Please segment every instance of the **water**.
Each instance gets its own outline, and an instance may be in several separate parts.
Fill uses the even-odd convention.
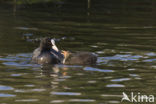
[[[121,104],[122,92],[128,93],[132,92],[150,95],[156,95],[155,83],[156,79],[155,75],[156,69],[156,56],[155,41],[156,37],[155,11],[154,2],[145,0],[143,1],[135,0],[137,1],[116,2],[106,1],[108,2],[93,1],[94,3],[89,11],[87,11],[85,6],[80,3],[75,4],[72,0],[60,7],[56,6],[55,8],[51,7],[42,7],[44,8],[33,7],[17,8],[16,13],[12,13],[12,9],[8,9],[1,7],[0,26],[0,89],[0,104],[27,104],[25,103],[34,104],[50,104],[48,103],[57,104],[106,104]],[[60,49],[67,50],[74,52],[79,51],[87,51],[95,53],[98,57],[97,65],[93,66],[67,65],[43,66],[29,63],[31,59],[32,52],[39,44],[38,39],[46,36],[55,37],[58,41],[56,43]],[[122,103],[129,104],[126,101]]]

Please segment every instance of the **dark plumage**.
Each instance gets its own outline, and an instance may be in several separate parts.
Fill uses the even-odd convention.
[[[64,51],[64,54],[63,52],[65,59],[64,64],[73,64],[77,65],[75,64],[84,65],[91,65],[96,64],[97,58],[94,54],[88,52],[84,52],[70,53],[68,51]]]
[[[40,46],[38,48],[33,51],[32,60],[33,63],[42,64],[64,64],[81,65],[91,65],[96,64],[97,58],[94,54],[87,52],[83,52],[71,53],[67,51],[64,51],[60,52],[55,44],[55,41],[53,39],[49,38],[43,38],[40,43]]]
[[[46,38],[48,37],[44,38],[43,38],[40,43],[40,46],[36,49],[33,51],[32,60],[33,63],[42,64],[60,64],[62,61],[64,57],[63,56],[60,52],[58,52],[51,47],[56,44],[52,44],[51,39],[52,38]]]

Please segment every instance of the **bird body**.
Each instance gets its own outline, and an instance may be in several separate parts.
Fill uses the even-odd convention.
[[[96,64],[97,58],[95,55],[89,52],[84,52],[70,53],[65,53],[64,51],[64,56],[65,54],[64,58],[65,56],[64,64],[74,64],[85,65],[89,65]]]
[[[62,61],[64,57],[63,56],[60,52],[52,48],[53,46],[53,44],[51,42],[52,39],[48,38],[43,38],[40,43],[40,46],[36,49],[33,51],[32,60],[33,63],[42,64],[60,64]],[[56,45],[55,46],[57,49]]]

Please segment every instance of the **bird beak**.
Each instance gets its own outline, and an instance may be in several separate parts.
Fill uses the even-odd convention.
[[[54,47],[55,45],[55,40],[53,39],[51,39],[51,43]]]
[[[55,44],[55,43],[54,39],[51,39],[52,49],[53,49],[58,52],[59,50]]]

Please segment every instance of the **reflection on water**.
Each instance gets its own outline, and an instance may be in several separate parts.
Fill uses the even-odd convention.
[[[28,8],[24,9],[17,9],[16,14],[12,16],[12,12],[1,7],[0,26],[0,93],[0,103],[4,104],[32,103],[38,104],[51,103],[55,104],[57,103],[64,104],[75,103],[80,104],[84,103],[91,104],[119,104],[122,97],[122,92],[140,92],[143,94],[156,95],[155,83],[156,61],[155,38],[156,40],[155,31],[155,18],[154,13],[156,9],[152,6],[153,2],[146,3],[138,6],[139,0],[123,2],[97,1],[91,7],[90,15],[87,15],[86,9],[82,7],[81,3],[76,5],[71,1],[71,3],[67,2],[68,3],[61,6],[63,7],[53,9],[50,7],[40,9],[36,7],[32,7],[31,12]],[[30,63],[32,52],[39,44],[39,39],[46,36],[55,37],[57,41],[55,42],[61,50],[68,50],[73,52],[80,51],[89,51],[97,54],[98,58],[97,65],[92,66],[70,65],[50,65],[42,66]]]
[[[115,72],[112,70],[101,69],[90,67],[85,67],[84,70],[88,71],[92,71],[105,72]]]
[[[13,90],[13,88],[12,87],[0,85],[0,90]]]
[[[0,93],[0,97],[15,97],[15,95],[8,94]]]
[[[120,84],[109,84],[105,87],[126,87],[124,85]]]
[[[15,100],[15,102],[35,102],[40,100],[37,99],[22,99],[18,100]]]
[[[74,96],[81,95],[81,93],[77,93],[69,92],[51,92],[52,95],[69,95]]]

